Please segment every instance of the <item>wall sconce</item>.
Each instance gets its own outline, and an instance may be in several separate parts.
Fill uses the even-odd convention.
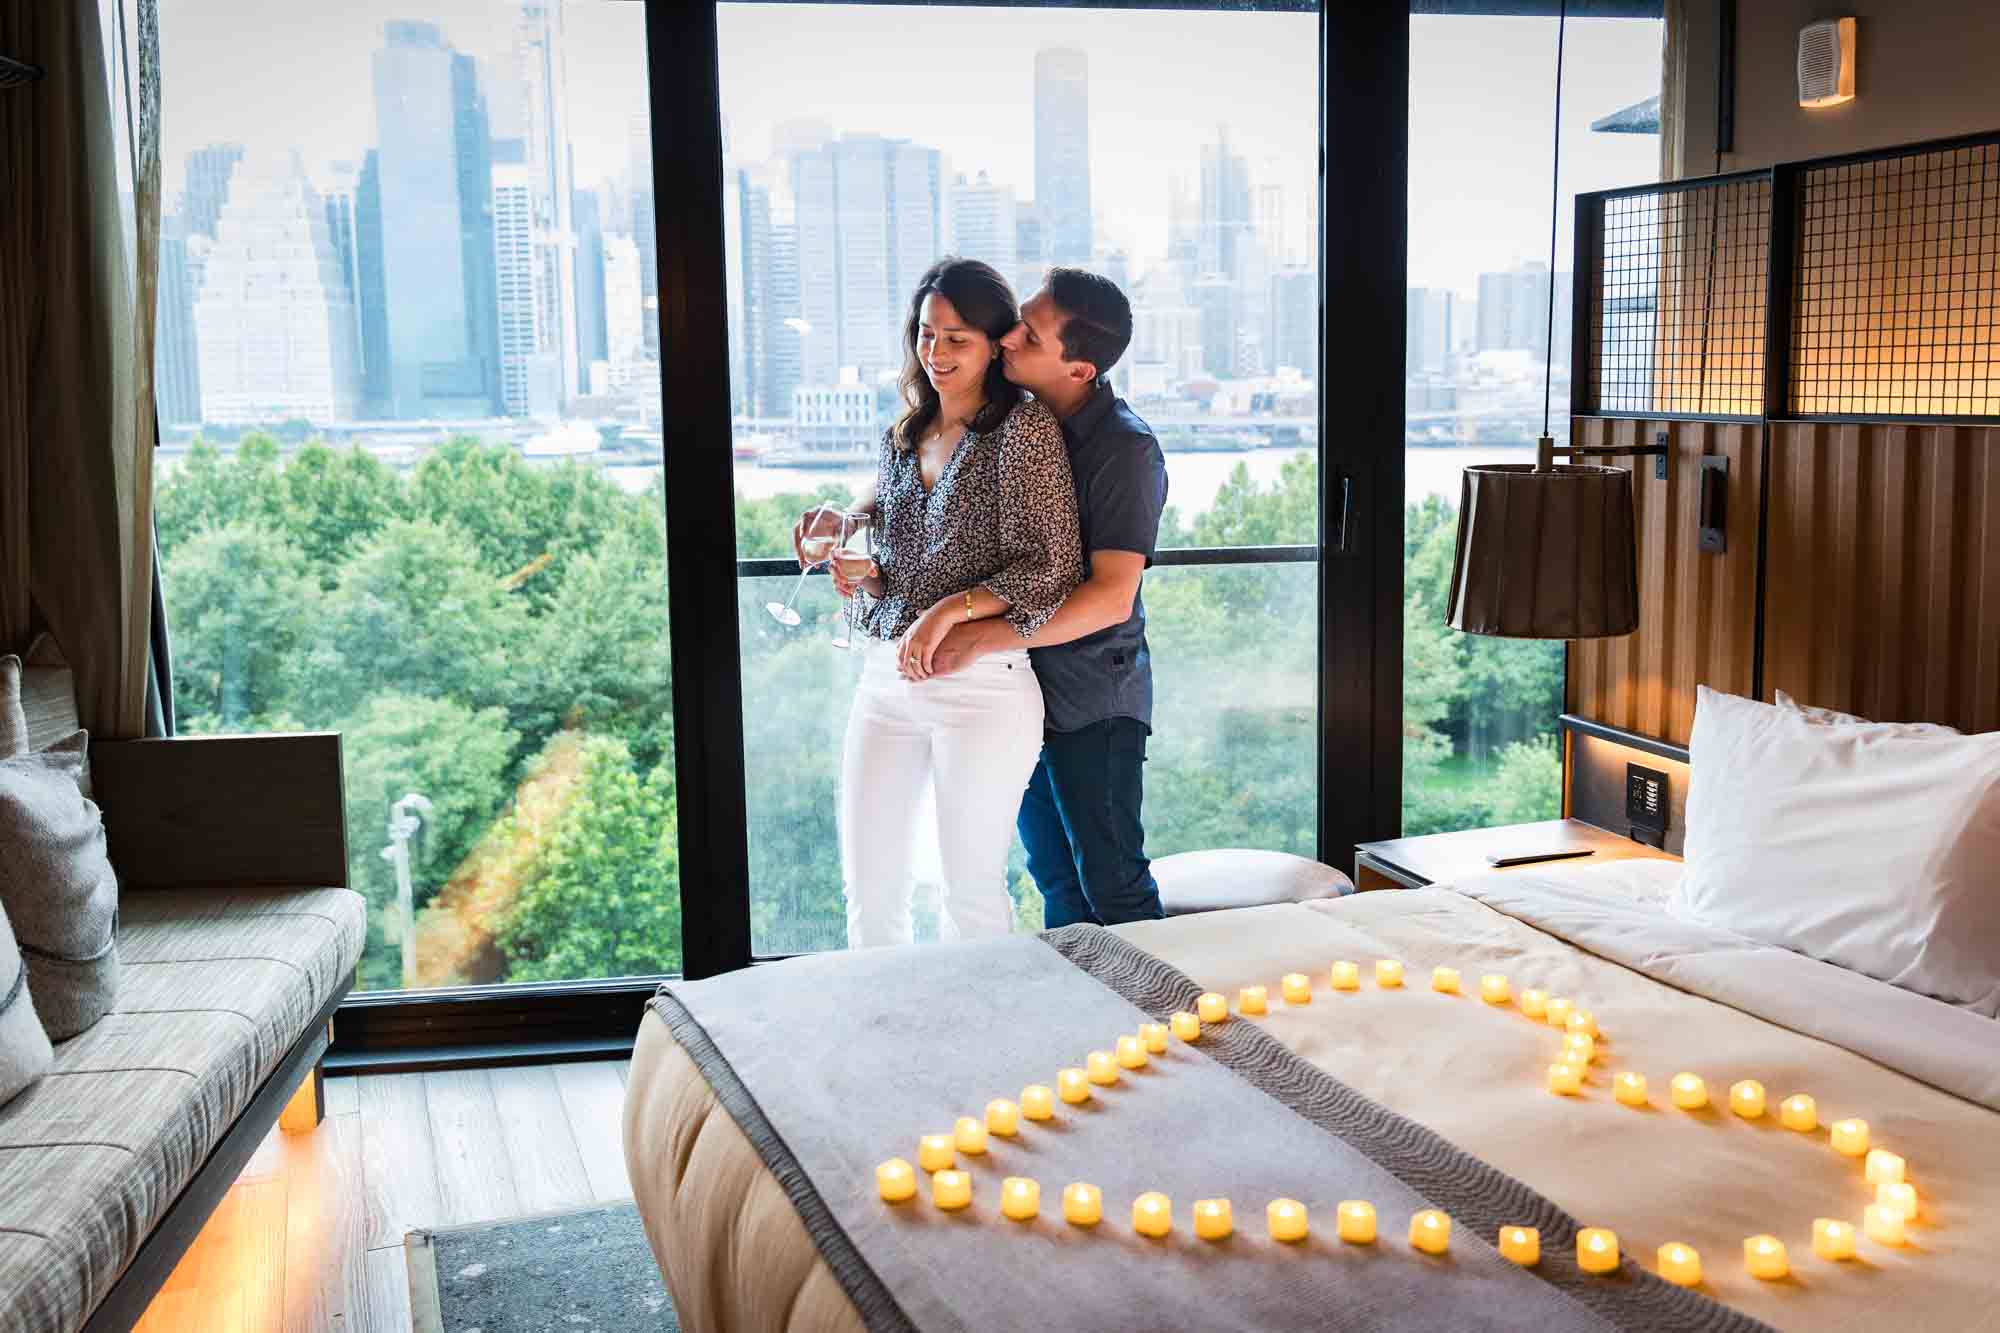
[[[1847,17],[1818,21],[1807,25],[1800,31],[1797,61],[1797,76],[1800,106],[1810,108],[1838,105],[1853,100],[1855,95],[1856,19]]]

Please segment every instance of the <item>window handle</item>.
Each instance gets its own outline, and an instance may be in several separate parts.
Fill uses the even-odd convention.
[[[1336,503],[1337,507],[1334,531],[1331,544],[1335,554],[1344,555],[1351,552],[1351,537],[1353,485],[1353,475],[1348,469],[1342,468],[1336,474],[1334,480],[1337,491]]]

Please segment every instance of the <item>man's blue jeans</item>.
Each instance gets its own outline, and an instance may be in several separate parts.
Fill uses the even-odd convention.
[[[1164,913],[1143,844],[1141,813],[1147,728],[1132,718],[1112,718],[1070,733],[1045,732],[1041,757],[1024,795],[1017,822],[1030,872],[1043,896],[1048,929],[1084,921],[1105,925],[1162,917]]]

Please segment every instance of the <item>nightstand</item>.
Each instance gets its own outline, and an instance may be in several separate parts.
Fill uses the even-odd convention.
[[[1627,859],[1681,859],[1668,853],[1572,818],[1362,843],[1356,847],[1356,890],[1423,887],[1494,870],[1485,858],[1563,847],[1590,847],[1593,855],[1532,863],[1511,870],[1563,865],[1580,866]]]

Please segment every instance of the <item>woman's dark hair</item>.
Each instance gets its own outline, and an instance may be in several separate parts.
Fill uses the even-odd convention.
[[[949,257],[936,262],[922,277],[911,299],[904,329],[905,364],[899,382],[906,409],[891,434],[897,449],[913,449],[937,418],[941,402],[926,373],[916,345],[925,297],[933,292],[950,302],[967,325],[977,329],[997,345],[984,377],[985,405],[969,423],[969,430],[984,433],[1001,423],[1024,396],[1021,388],[1006,379],[997,344],[1019,321],[1018,307],[1010,286],[994,268],[980,261]]]

